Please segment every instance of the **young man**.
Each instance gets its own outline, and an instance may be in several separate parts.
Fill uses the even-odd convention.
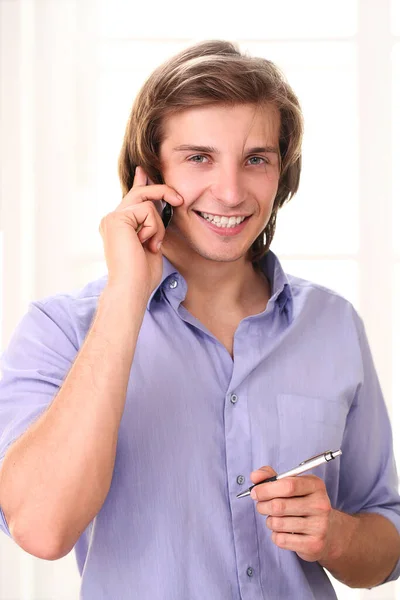
[[[109,276],[90,283],[77,293],[63,294],[32,303],[3,356],[3,379],[0,386],[0,501],[3,529],[27,552],[53,561],[75,548],[82,579],[82,599],[240,600],[336,598],[323,566],[348,585],[369,588],[398,576],[400,508],[389,421],[361,320],[348,302],[327,289],[285,274],[270,248],[278,208],[297,191],[300,172],[302,118],[296,95],[270,62],[244,56],[229,42],[204,42],[186,50],[155,70],[140,92],[131,113],[120,158],[120,173],[124,199],[100,224]],[[342,456],[308,474],[256,485],[251,497],[237,498],[239,492],[320,452],[342,448]],[[159,215],[160,199],[172,207],[173,217],[166,230]]]

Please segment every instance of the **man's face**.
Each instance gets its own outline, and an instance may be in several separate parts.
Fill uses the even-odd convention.
[[[176,189],[184,199],[184,204],[174,209],[173,219],[167,230],[165,247],[172,247],[189,258],[195,254],[214,261],[234,261],[246,255],[252,244],[268,223],[278,187],[280,169],[278,152],[280,119],[278,110],[272,106],[257,108],[253,105],[238,105],[231,107],[219,105],[189,109],[168,117],[164,123],[164,137],[160,147],[161,169],[165,183]]]

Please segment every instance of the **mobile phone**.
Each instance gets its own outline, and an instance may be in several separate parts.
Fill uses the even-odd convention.
[[[155,205],[157,210],[160,215],[165,228],[167,228],[172,218],[173,214],[173,209],[171,205],[162,199],[161,201],[155,201]],[[160,173],[159,179],[159,183],[165,183]],[[152,183],[148,178],[147,180],[148,183]]]
[[[164,201],[162,201],[162,206],[161,217],[165,228],[167,228],[172,218],[173,213],[173,209],[171,205],[168,203]]]

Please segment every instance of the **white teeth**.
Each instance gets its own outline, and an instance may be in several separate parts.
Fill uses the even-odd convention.
[[[246,217],[233,217],[235,216],[230,217],[214,215],[208,213],[200,212],[201,216],[210,222],[220,227],[226,228],[230,228],[234,227],[242,222]]]

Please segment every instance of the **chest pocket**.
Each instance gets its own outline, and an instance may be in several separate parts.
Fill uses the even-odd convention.
[[[287,470],[304,460],[328,450],[336,450],[340,448],[342,443],[348,410],[348,406],[346,402],[340,399],[328,399],[289,394],[279,394],[277,399],[279,422],[279,470]]]

